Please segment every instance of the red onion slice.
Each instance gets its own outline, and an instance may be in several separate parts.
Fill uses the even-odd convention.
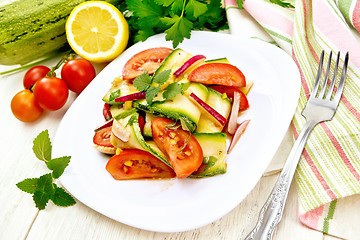
[[[237,121],[240,104],[240,95],[239,93],[235,91],[234,94],[232,108],[231,113],[229,118],[228,127],[228,131],[232,136],[235,132],[237,127]]]
[[[135,100],[140,99],[145,99],[146,95],[146,92],[138,92],[136,93],[135,93],[119,97],[114,100],[116,102],[123,102]]]
[[[130,134],[122,124],[116,120],[113,122],[112,131],[113,135],[122,141],[124,142],[128,142],[130,137]]]
[[[94,131],[96,132],[104,128],[112,126],[113,122],[113,119],[111,119],[107,121],[103,124],[97,127]]]
[[[208,112],[209,112],[211,116],[213,116],[223,127],[226,124],[227,120],[227,119],[214,109],[193,93],[191,93],[190,96],[191,97],[202,107]]]
[[[176,78],[180,76],[183,73],[191,66],[196,62],[202,59],[207,58],[203,55],[196,55],[192,57],[183,64],[180,68],[176,70],[173,74]]]
[[[230,143],[229,149],[228,149],[227,153],[229,154],[232,150],[238,141],[241,136],[244,132],[250,121],[251,120],[246,120],[239,124],[234,134]]]

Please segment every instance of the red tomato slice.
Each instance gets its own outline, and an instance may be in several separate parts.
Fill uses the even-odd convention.
[[[212,84],[228,86],[243,87],[246,85],[246,81],[245,77],[241,71],[236,67],[230,64],[224,63],[209,63],[200,66],[190,73],[188,77],[189,81],[201,83],[209,85]]]
[[[231,99],[233,99],[234,95],[234,92],[238,92],[240,95],[240,100],[239,111],[241,111],[246,110],[249,106],[248,100],[246,96],[241,90],[236,87],[232,86],[227,86],[215,85],[209,87],[223,94],[224,93],[226,93],[227,97]]]
[[[202,149],[200,145],[194,136],[188,131],[184,131],[181,127],[176,128],[169,128],[168,126],[174,124],[174,121],[164,118],[157,118],[152,120],[152,132],[153,138],[155,142],[162,152],[163,152],[168,156],[170,165],[172,166],[178,178],[183,178],[187,177],[199,168],[203,161],[203,153]]]
[[[96,145],[106,147],[113,147],[113,146],[110,142],[111,131],[112,127],[111,126],[109,127],[103,128],[96,132],[93,138],[93,143]]]
[[[108,162],[106,166],[106,170],[112,175],[114,179],[119,180],[139,179],[146,178],[171,178],[175,177],[174,171],[167,165],[148,152],[141,150],[136,149],[132,150],[124,150],[119,154],[112,157]]]
[[[124,80],[130,80],[135,78],[140,75],[145,71],[149,74],[153,74],[159,67],[162,62],[173,50],[169,48],[163,47],[159,47],[157,48],[151,48],[140,52],[136,54],[128,60],[123,69],[122,75]]]

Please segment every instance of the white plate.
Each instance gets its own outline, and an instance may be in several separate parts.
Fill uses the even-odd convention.
[[[258,40],[238,38],[232,35],[212,32],[193,32],[190,40],[185,40],[179,47],[192,54],[203,54],[209,59],[226,57],[243,72],[247,79],[251,80],[255,83],[249,95],[250,108],[239,120],[252,119],[245,133],[241,138],[235,148],[227,158],[228,173],[209,178],[193,179],[115,181],[105,169],[108,157],[94,150],[92,140],[95,127],[104,122],[102,114],[103,103],[101,99],[108,90],[114,78],[121,75],[122,67],[131,56],[140,51],[148,48],[162,46],[172,47],[170,42],[165,41],[163,34],[154,36],[145,41],[134,45],[112,62],[98,75],[76,100],[65,115],[58,128],[53,145],[53,157],[70,155],[72,160],[60,180],[64,187],[77,199],[91,208],[115,220],[134,227],[158,232],[175,232],[189,230],[206,225],[222,217],[238,205],[247,195],[257,183],[276,152],[290,123],[298,101],[300,86],[300,76],[297,68],[291,57],[275,46]]]

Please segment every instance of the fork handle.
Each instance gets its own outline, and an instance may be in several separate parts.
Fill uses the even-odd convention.
[[[255,227],[249,234],[246,238],[246,240],[268,240],[272,239],[272,235],[275,228],[280,221],[282,217],[283,211],[290,187],[296,168],[304,148],[307,141],[311,132],[318,122],[311,121],[307,121],[301,131],[297,139],[294,144],[285,164],[283,169],[272,191],[260,212],[258,221]]]

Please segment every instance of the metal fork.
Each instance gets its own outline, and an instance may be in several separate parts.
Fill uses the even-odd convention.
[[[330,71],[332,52],[330,53],[324,81],[321,88],[320,83],[323,69],[324,51],[322,51],[317,74],[312,92],[306,106],[303,110],[302,115],[306,118],[306,122],[297,139],[294,144],[282,171],[269,197],[260,212],[258,221],[255,227],[246,238],[246,240],[268,240],[272,239],[272,235],[275,228],[281,219],[290,187],[298,162],[311,132],[317,124],[324,121],[328,121],[332,119],[337,108],[344,88],[349,55],[347,52],[345,57],[342,72],[336,92],[334,88],[338,69],[340,56],[340,52],[338,53],[336,63],[332,80],[328,89],[327,88]]]

